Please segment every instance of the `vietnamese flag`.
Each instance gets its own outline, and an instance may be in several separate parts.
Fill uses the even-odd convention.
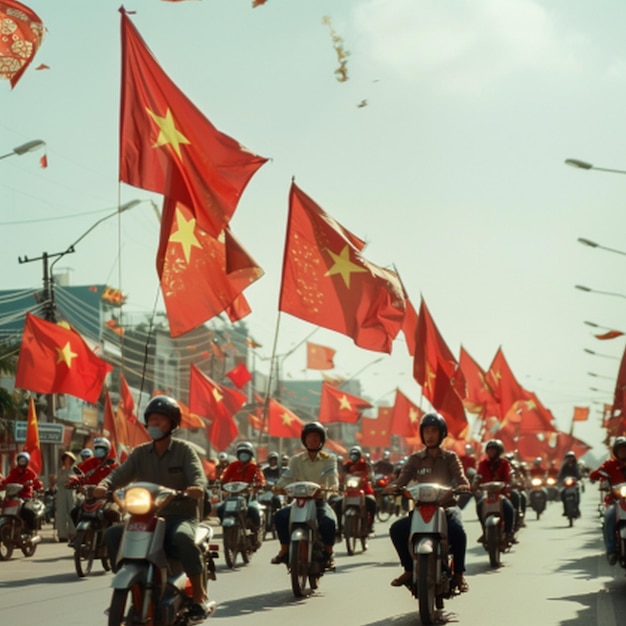
[[[464,406],[467,411],[478,415],[483,419],[490,416],[497,416],[500,414],[499,409],[499,405],[487,381],[487,374],[469,354],[462,346],[460,352],[459,364],[464,376],[466,383],[466,396],[462,398]]]
[[[500,406],[500,418],[503,418],[512,405],[519,400],[532,400],[532,394],[523,388],[516,379],[506,360],[501,347],[500,346],[493,360],[487,373],[486,379],[496,398]]]
[[[23,450],[29,453],[30,457],[30,465],[35,473],[39,476],[43,468],[36,413],[33,396],[31,395],[29,402],[26,435],[26,439]]]
[[[195,365],[191,364],[189,395],[189,407],[191,411],[211,421],[211,425],[208,429],[208,437],[211,444],[217,451],[223,451],[232,443],[239,433],[238,427],[233,416],[241,409],[246,402],[246,396],[241,392],[220,385],[200,371]]]
[[[244,387],[248,382],[252,381],[252,375],[249,371],[244,363],[240,363],[228,371],[225,375],[240,389]]]
[[[108,390],[105,393],[104,411],[103,418],[103,430],[105,431],[105,435],[109,440],[111,444],[111,449],[109,456],[116,459],[118,455],[117,450],[119,442],[112,404]]]
[[[412,358],[415,354],[416,348],[416,337],[418,321],[418,315],[413,305],[410,301],[405,292],[405,298],[406,308],[405,317],[403,322],[402,331],[406,340],[408,353]]]
[[[415,437],[419,429],[419,423],[424,412],[397,388],[393,407],[390,428],[391,434],[398,435],[404,437]]]
[[[580,407],[576,406],[574,409],[573,421],[587,421],[590,413],[589,407]]]
[[[350,394],[324,382],[323,381],[321,389],[321,397],[319,413],[319,422],[324,423],[339,422],[356,423],[361,415],[362,411],[373,406],[369,402],[357,396]]]
[[[333,330],[351,337],[356,345],[371,350],[390,353],[393,340],[402,328],[405,314],[405,303],[401,284],[395,273],[372,264],[360,254],[366,244],[342,226],[292,183],[290,191],[289,210],[283,265],[279,310],[319,326]]]
[[[178,88],[161,68],[122,7],[121,16],[122,60],[119,179],[128,184],[165,195],[188,207],[200,228],[214,237],[219,237],[233,215],[243,192],[252,175],[268,160],[252,153],[235,140],[216,129],[211,123]]]
[[[20,350],[15,381],[15,387],[39,393],[66,393],[95,404],[99,398],[106,376],[113,367],[95,355],[79,334],[74,330],[42,319],[27,313]]]
[[[282,438],[294,438],[299,439],[304,423],[295,413],[276,400],[270,398],[268,410],[268,432],[270,436]]]
[[[157,267],[172,336],[177,337],[225,311],[233,322],[251,312],[242,291],[263,275],[263,271],[244,249],[231,232],[226,228],[217,239],[203,231],[189,209],[165,197],[164,203],[160,245],[157,257]]]
[[[614,416],[620,414],[623,418],[626,414],[626,350],[625,348],[620,364],[617,377],[612,408],[612,415]]]
[[[331,348],[317,344],[306,342],[307,354],[307,369],[322,370],[334,369],[334,363],[333,359],[336,351]]]
[[[386,407],[378,406],[378,418],[372,419],[364,417],[361,421],[361,436],[360,445],[368,447],[389,447],[391,440],[391,433],[392,407]]]

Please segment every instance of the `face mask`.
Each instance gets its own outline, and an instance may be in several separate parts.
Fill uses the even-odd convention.
[[[24,467],[28,465],[28,460],[22,457],[20,458],[19,458],[17,462],[19,466]]]
[[[354,462],[358,461],[360,457],[357,453],[353,453],[349,455],[351,460]]]
[[[104,448],[95,448],[94,453],[95,457],[99,459],[104,459],[107,455],[107,450]]]
[[[238,454],[238,458],[241,462],[246,463],[250,461],[252,457],[251,453],[246,452],[242,452]]]
[[[161,439],[166,436],[166,435],[159,426],[148,426],[147,429],[148,434],[154,441]]]

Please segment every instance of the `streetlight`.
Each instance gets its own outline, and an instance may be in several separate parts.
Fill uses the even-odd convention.
[[[587,348],[583,348],[584,352],[594,355],[612,359],[617,360],[619,360],[619,358],[611,355],[607,355],[598,353]]]
[[[593,377],[609,380],[613,381],[614,379],[614,378],[607,376],[599,375],[593,372],[587,372],[587,374]]]
[[[592,289],[588,287],[580,285],[575,285],[575,288],[585,292],[596,293],[606,295],[610,295],[619,297],[626,298],[626,295],[624,294],[613,292],[609,292]]]
[[[598,248],[616,253],[626,256],[626,252],[619,250],[607,247],[592,241],[585,238],[578,237],[577,241],[584,245],[594,248]]]
[[[0,160],[11,156],[16,155],[20,156],[26,153],[31,152],[37,149],[46,145],[45,141],[41,140],[32,140],[16,147],[10,152],[4,155],[0,155]]]
[[[579,169],[588,170],[595,170],[614,173],[626,174],[626,170],[622,170],[607,168],[597,167],[587,162],[581,160],[575,159],[566,159],[565,164]]]

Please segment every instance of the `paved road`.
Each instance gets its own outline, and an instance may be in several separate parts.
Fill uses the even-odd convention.
[[[497,620],[509,626],[612,626],[623,623],[626,612],[626,579],[621,568],[608,566],[604,558],[599,523],[595,510],[599,497],[593,486],[583,495],[583,517],[570,529],[557,504],[552,504],[539,521],[530,518],[520,537],[521,543],[505,556],[503,567],[496,570],[489,567],[487,554],[475,541],[480,532],[473,508],[465,509],[465,524],[469,539],[467,561],[470,592],[446,603],[444,621],[473,625]],[[377,524],[377,537],[371,540],[368,552],[348,557],[342,544],[337,546],[337,571],[323,577],[318,593],[299,601],[293,597],[285,567],[268,564],[277,547],[275,541],[266,543],[247,566],[231,572],[219,561],[217,581],[210,585],[210,596],[218,601],[218,610],[209,622],[259,626],[292,623],[304,626],[338,622],[370,626],[419,624],[416,602],[406,590],[389,587],[389,582],[400,570],[387,534],[388,524]],[[95,574],[80,581],[76,576],[68,547],[50,542],[50,529],[43,531],[47,541],[40,545],[34,557],[26,559],[18,552],[10,562],[0,562],[0,615],[3,624],[44,624],[69,626],[107,623],[104,614],[110,595],[110,576],[94,565]]]

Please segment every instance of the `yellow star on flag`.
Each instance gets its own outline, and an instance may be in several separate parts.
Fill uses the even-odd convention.
[[[212,391],[212,395],[213,395],[215,401],[219,403],[220,402],[222,401],[223,397],[223,396],[219,391],[218,389],[214,387]]]
[[[282,421],[284,426],[290,426],[293,419],[289,414],[288,412],[284,412],[281,416]]]
[[[425,385],[429,392],[433,394],[433,390],[432,381],[436,378],[436,374],[431,368],[429,363],[427,361],[426,366],[426,376]]]
[[[409,419],[412,424],[416,423],[418,421],[419,415],[418,411],[414,408],[412,406],[409,410]]]
[[[346,244],[339,255],[338,255],[328,248],[325,249],[329,253],[333,260],[333,264],[324,275],[327,276],[331,276],[339,273],[343,279],[345,284],[348,289],[350,288],[350,278],[352,273],[367,272],[365,268],[353,263],[350,259],[350,247]]]
[[[340,407],[339,405],[339,410],[346,409],[344,410],[352,411],[352,407],[346,395],[344,395],[339,399]]]
[[[66,364],[68,368],[72,368],[72,359],[78,356],[77,354],[72,352],[69,340],[62,349],[57,348],[57,359],[56,363],[58,364],[62,362]]]
[[[156,141],[153,147],[158,147],[170,144],[180,159],[182,159],[180,144],[190,144],[191,142],[176,128],[175,121],[169,107],[164,118],[157,115],[149,109],[146,110],[158,127],[160,131]]]
[[[195,235],[196,218],[191,218],[188,222],[185,218],[182,212],[177,209],[176,212],[176,221],[178,230],[174,232],[170,235],[169,241],[172,242],[178,243],[182,246],[185,259],[188,265],[190,259],[192,247],[202,248],[202,247]]]

